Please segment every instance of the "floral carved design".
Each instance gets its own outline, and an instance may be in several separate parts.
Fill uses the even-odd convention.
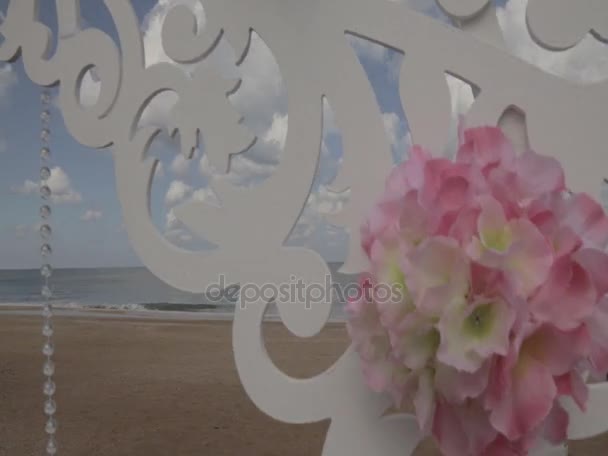
[[[608,163],[605,145],[605,107],[608,103],[608,83],[581,86],[556,78],[463,31],[446,26],[395,2],[360,0],[203,0],[207,19],[206,27],[199,31],[193,13],[185,6],[175,7],[165,21],[162,38],[166,54],[177,63],[194,63],[212,54],[222,39],[235,49],[238,63],[247,57],[251,30],[255,30],[273,51],[288,90],[289,126],[283,157],[276,171],[258,187],[246,190],[221,179],[211,183],[222,204],[219,208],[189,201],[176,210],[177,217],[191,230],[218,245],[213,251],[191,252],[174,247],[154,228],[149,212],[150,184],[157,161],[145,154],[160,128],[140,125],[143,111],[162,92],[174,92],[179,99],[171,115],[171,134],[179,131],[182,153],[189,156],[198,144],[198,135],[205,135],[206,150],[213,165],[226,172],[232,155],[247,149],[255,138],[240,122],[226,96],[238,89],[238,81],[225,81],[207,68],[190,74],[167,62],[146,67],[138,21],[130,3],[123,0],[103,0],[118,30],[118,43],[98,29],[77,29],[78,0],[57,0],[59,35],[56,51],[50,55],[51,31],[37,19],[39,0],[12,0],[0,32],[4,40],[0,46],[0,61],[22,59],[28,76],[38,85],[60,85],[59,101],[68,131],[83,145],[100,148],[113,146],[117,188],[130,241],[145,265],[156,275],[176,288],[200,294],[220,272],[234,282],[280,283],[293,274],[310,282],[322,283],[329,270],[322,257],[309,249],[283,246],[306,203],[318,163],[322,121],[322,97],[329,99],[343,138],[344,162],[334,184],[334,191],[351,190],[350,203],[331,221],[351,230],[350,253],[342,271],[358,273],[364,266],[358,238],[360,220],[380,192],[391,165],[390,149],[373,91],[345,35],[354,34],[403,51],[406,57],[399,79],[401,96],[414,141],[438,148],[447,138],[451,110],[445,76],[447,72],[475,85],[478,95],[466,119],[468,124],[497,123],[507,109],[515,107],[526,115],[529,145],[544,151],[553,151],[566,167],[568,181],[579,189],[597,194]],[[260,333],[266,302],[257,302],[236,310],[233,331],[234,356],[243,386],[259,408],[281,421],[300,423],[332,419],[323,455],[411,454],[420,437],[414,418],[406,415],[383,417],[388,399],[370,394],[360,379],[358,361],[349,348],[329,370],[311,379],[292,379],[279,370],[268,357]],[[277,302],[282,321],[295,334],[304,338],[316,334],[328,320],[330,305],[307,308],[306,303]],[[584,438],[607,430],[604,414],[608,407],[608,389],[603,385],[592,387],[589,411],[582,417],[572,406],[572,438]],[[490,10],[484,0],[461,2],[439,0],[444,11],[458,19],[469,19]],[[77,94],[84,74],[94,67],[101,83],[97,102],[83,107]],[[585,15],[574,17],[576,31],[592,29],[605,38],[605,24],[590,23]],[[562,48],[573,43],[571,34],[565,39],[549,45]],[[543,2],[535,0],[531,6],[544,12]],[[538,28],[539,41],[551,34]],[[538,21],[529,21],[534,32]],[[557,102],[568,109],[554,109]]]

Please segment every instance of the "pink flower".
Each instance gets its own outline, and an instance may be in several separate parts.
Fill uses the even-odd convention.
[[[525,352],[520,353],[516,347],[512,347],[508,357],[497,359],[490,380],[489,392],[486,402],[486,406],[490,411],[490,421],[495,429],[510,440],[515,441],[534,431],[547,417],[557,396],[557,388],[549,369],[539,361]]]
[[[486,396],[486,407],[491,410],[490,420],[495,428],[510,440],[517,440],[532,432],[547,419],[559,394],[569,394],[581,398],[580,391],[569,391],[557,386],[563,386],[561,377],[571,370],[588,346],[585,332],[582,328],[568,332],[562,332],[550,326],[534,327],[528,323],[519,333],[507,356],[503,358],[498,358],[492,370],[488,392]]]
[[[349,335],[360,358],[365,382],[374,392],[389,394],[397,408],[413,405],[420,429],[435,438],[444,456],[525,456],[541,439],[557,444],[567,439],[568,415],[558,400],[567,395],[584,411],[589,397],[583,374],[604,375],[608,370],[608,254],[602,250],[608,242],[608,218],[599,204],[585,194],[568,195],[562,167],[555,159],[529,151],[517,156],[503,132],[492,126],[459,131],[461,143],[455,161],[433,157],[425,150],[415,145],[408,161],[396,167],[387,180],[385,191],[361,228],[361,244],[371,263],[368,271],[361,276],[362,293],[347,304]]]
[[[422,186],[424,182],[423,178],[425,166],[428,160],[432,158],[429,152],[418,146],[413,146],[410,150],[409,155],[409,159],[403,162],[394,168],[387,179],[386,186],[387,193],[399,196],[403,196],[412,190],[419,190]]]
[[[515,154],[514,149],[500,129],[491,127],[481,127],[465,130],[463,134],[462,142],[457,153],[456,160],[457,162],[474,164],[485,170],[491,167],[501,164],[508,164],[513,161]]]
[[[393,352],[398,359],[402,361],[404,365],[413,370],[419,370],[424,368],[435,356],[439,343],[439,333],[434,326],[432,321],[417,312],[413,312],[403,320],[399,326],[389,331],[389,335]]]
[[[564,172],[559,162],[555,158],[542,156],[532,151],[528,151],[516,158],[515,169],[517,177],[517,183],[516,190],[521,201],[532,200],[546,194],[557,192],[561,192],[565,190],[565,181]]]
[[[433,382],[433,372],[429,369],[423,369],[418,376],[418,387],[413,400],[419,425],[421,430],[426,433],[430,433],[432,428],[437,404],[435,394]]]
[[[592,315],[587,319],[586,323],[591,341],[591,349],[590,361],[592,366],[595,371],[594,374],[598,377],[605,378],[608,371],[608,296],[604,296],[597,305]]]
[[[532,299],[530,304],[531,312],[539,321],[550,323],[560,329],[565,330],[576,328],[593,313],[598,296],[590,275],[584,267],[569,257],[564,257],[555,262],[551,269],[546,281]]]
[[[372,291],[372,293],[379,316],[382,325],[388,328],[394,326],[408,314],[413,308],[413,307],[402,269],[400,251],[398,247],[386,247],[380,244],[374,244],[372,251],[373,271],[376,279]]]
[[[485,266],[502,270],[516,292],[525,297],[529,296],[545,279],[553,262],[553,256],[550,245],[541,233],[529,220],[522,218],[508,220],[499,202],[491,197],[483,200],[481,204],[482,210],[478,219],[478,226],[479,238],[475,237],[469,245],[467,250],[472,259]]]
[[[433,427],[433,434],[443,455],[450,456],[475,455],[486,454],[487,449],[496,439],[497,431],[493,429],[488,419],[488,414],[478,402],[471,401],[459,406],[455,406],[444,400],[438,400],[436,408],[436,412]]]
[[[493,355],[507,355],[509,347],[509,337],[512,326],[515,320],[515,312],[505,300],[497,295],[493,297],[479,297],[476,301],[469,303],[464,302],[454,306],[445,312],[438,324],[441,340],[437,356],[438,361],[462,371],[472,373],[480,369],[485,362]]]
[[[469,288],[470,276],[468,261],[464,253],[453,240],[443,237],[434,237],[425,241],[408,255],[407,260],[404,264],[408,286],[412,294],[416,308],[423,314],[429,316],[438,316],[453,303],[459,302],[463,300]]]
[[[479,369],[471,373],[460,370],[440,362],[436,363],[435,372],[435,386],[437,390],[449,403],[459,405],[464,404],[467,399],[474,399],[480,397],[487,387],[488,383],[491,364],[491,360],[487,360]]]
[[[608,243],[608,219],[601,205],[585,194],[577,194],[564,203],[562,225],[568,227],[582,239],[586,245],[596,248],[601,249],[605,248]]]

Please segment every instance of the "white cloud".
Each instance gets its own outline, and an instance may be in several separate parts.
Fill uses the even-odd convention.
[[[183,175],[187,173],[191,163],[192,163],[192,159],[198,158],[198,153],[199,152],[195,151],[191,159],[187,158],[181,153],[175,156],[170,166],[170,170],[174,173],[178,175]]]
[[[102,211],[88,209],[90,210],[87,210],[82,214],[80,218],[82,221],[89,222],[99,220],[103,217]]]
[[[457,119],[459,115],[464,114],[470,109],[474,101],[474,95],[471,86],[467,83],[449,74],[446,74],[446,78],[451,97],[451,102],[453,118]]]
[[[201,175],[202,176],[209,179],[210,178],[216,173],[216,171],[212,164],[210,162],[208,158],[207,154],[203,154],[199,162],[199,171]]]
[[[287,135],[288,121],[288,116],[284,114],[275,113],[271,126],[267,131],[263,137],[264,141],[276,144],[280,149],[284,148]]]
[[[385,130],[387,132],[388,138],[392,146],[394,162],[399,163],[404,160],[411,145],[411,136],[410,132],[406,130],[404,121],[394,112],[386,112],[382,114],[382,118]]]
[[[161,35],[163,22],[168,12],[176,5],[186,5],[195,11],[200,28],[205,24],[205,15],[200,0],[160,0],[143,19],[142,30],[146,65],[162,62],[169,62],[189,72],[202,65],[211,65],[225,77],[235,78],[240,77],[242,81],[238,91],[230,99],[236,110],[243,115],[245,125],[249,128],[260,138],[269,138],[265,141],[261,140],[251,151],[233,157],[229,179],[236,184],[248,186],[259,182],[270,175],[278,162],[281,146],[284,142],[282,128],[286,127],[287,95],[277,63],[272,53],[258,35],[253,32],[248,55],[237,69],[235,63],[235,55],[225,39],[221,40],[218,46],[208,58],[197,64],[179,65],[171,61],[163,50]],[[175,94],[166,93],[155,99],[145,110],[141,120],[142,124],[165,126],[169,123],[169,113],[176,100]],[[98,85],[89,77],[85,77],[82,97],[94,99],[98,90]],[[207,163],[203,156],[200,163],[201,174],[209,177],[217,171],[206,167]],[[172,164],[178,174],[185,173],[186,166],[182,159],[175,159]]]
[[[32,194],[38,192],[39,188],[39,184],[36,183],[30,180],[26,180],[21,186],[11,189],[15,192],[27,195]]]
[[[459,116],[467,113],[471,107],[474,101],[474,96],[471,86],[465,82],[449,74],[445,75],[451,98],[452,115],[448,137],[448,142],[444,151],[446,156],[453,157],[457,151],[459,142],[458,133],[458,128]]]
[[[56,166],[51,169],[51,173],[49,178],[47,184],[51,191],[51,201],[58,204],[65,203],[78,203],[82,201],[82,195],[73,188],[69,177],[62,168]],[[12,190],[16,192],[27,195],[39,194],[40,184],[31,180],[27,180],[20,186]]]
[[[311,194],[301,215],[288,240],[289,245],[304,245],[315,250],[328,260],[332,261],[344,259],[348,248],[348,234],[344,228],[331,225],[323,218],[324,214],[339,212],[348,201],[349,196],[348,192],[338,194],[330,192],[325,186],[321,185],[316,192]]]
[[[71,182],[68,176],[62,168],[56,166],[51,169],[51,173],[47,183],[52,193],[52,201],[56,203],[77,203],[82,201],[82,195],[72,188]]]
[[[213,190],[209,187],[204,187],[197,190],[192,193],[192,199],[197,201],[204,202],[208,204],[220,207],[220,202],[217,196]]]
[[[166,216],[164,232],[165,237],[169,240],[173,242],[186,242],[192,240],[191,234],[186,231],[183,225],[176,217],[173,209],[167,210]]]
[[[329,214],[336,213],[342,210],[344,206],[348,201],[349,197],[349,193],[348,191],[341,193],[335,193],[328,190],[326,186],[320,185],[317,191],[309,196],[307,206],[314,211],[323,214]]]
[[[173,209],[171,209],[167,211],[166,215],[165,230],[170,231],[168,230],[173,230],[179,227],[180,223],[175,214]]]
[[[389,138],[390,143],[394,146],[398,144],[400,137],[400,120],[398,115],[393,112],[388,113],[383,113],[382,118],[384,126]]]
[[[536,44],[529,34],[526,23],[526,11],[528,0],[509,0],[504,7],[498,7],[497,14],[505,40],[510,50],[516,55],[548,72],[576,82],[590,83],[606,79],[608,75],[608,46],[600,42],[590,35],[586,36],[577,46],[562,52],[549,51]]]
[[[178,203],[183,200],[192,193],[193,188],[182,181],[178,180],[173,180],[170,185],[165,196],[165,202],[168,206],[172,206]]]

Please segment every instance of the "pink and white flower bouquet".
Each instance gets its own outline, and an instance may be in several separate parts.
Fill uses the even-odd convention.
[[[348,303],[348,330],[360,359],[366,383],[373,391],[391,394],[397,408],[406,409],[412,403],[421,430],[433,436],[444,455],[504,456],[526,454],[540,438],[556,444],[566,440],[569,417],[559,399],[569,395],[583,411],[588,397],[585,375],[605,376],[608,366],[608,255],[603,251],[608,241],[608,220],[601,206],[588,195],[568,192],[562,168],[556,160],[530,151],[517,155],[499,128],[483,127],[460,131],[460,145],[455,160],[436,158],[419,146],[412,147],[409,159],[391,172],[383,195],[362,226],[362,245],[372,265],[361,277],[362,292]]]

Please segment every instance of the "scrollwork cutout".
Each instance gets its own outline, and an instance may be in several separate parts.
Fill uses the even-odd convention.
[[[602,0],[582,0],[578,1],[564,0],[530,0],[527,9],[527,20],[529,29],[532,36],[539,44],[547,48],[557,50],[565,50],[576,45],[590,32],[598,39],[608,42],[608,3]]]
[[[169,14],[162,33],[163,47],[175,62],[192,63],[211,54],[223,38],[236,49],[238,63],[246,58],[252,29],[261,36],[275,55],[288,91],[289,125],[285,147],[277,171],[252,190],[235,187],[223,178],[212,182],[222,207],[192,202],[176,209],[177,217],[193,231],[218,245],[215,250],[191,253],[171,245],[153,225],[149,212],[150,184],[157,161],[146,153],[160,129],[140,124],[143,111],[158,94],[168,91],[178,94],[170,129],[179,132],[183,154],[190,155],[200,133],[207,134],[210,158],[225,171],[231,155],[245,149],[254,138],[242,127],[226,96],[236,85],[202,69],[190,75],[168,63],[145,66],[142,41],[136,16],[128,1],[104,0],[118,31],[119,46],[100,30],[82,30],[59,39],[55,55],[49,56],[50,31],[36,18],[37,0],[12,0],[0,32],[5,39],[0,48],[0,60],[14,60],[21,55],[27,75],[39,85],[60,84],[60,103],[68,131],[81,143],[94,147],[114,146],[116,184],[130,241],[144,264],[161,279],[179,289],[199,293],[221,272],[231,282],[282,282],[287,270],[313,283],[328,274],[327,264],[312,250],[283,246],[307,201],[318,162],[322,121],[322,97],[330,99],[345,151],[343,166],[332,187],[337,191],[350,190],[350,203],[331,220],[350,230],[350,254],[342,270],[357,273],[364,265],[358,238],[359,224],[380,191],[391,165],[390,150],[375,97],[345,34],[354,34],[404,52],[407,66],[400,77],[402,99],[411,122],[413,138],[441,148],[451,109],[444,74],[452,74],[474,85],[479,93],[467,118],[468,124],[497,123],[507,108],[515,107],[526,115],[530,147],[552,152],[563,162],[574,189],[598,193],[608,162],[604,149],[608,84],[580,86],[546,74],[497,47],[392,2],[361,0],[322,0],[295,2],[280,0],[205,0],[206,25],[201,31],[192,12],[181,6]],[[323,455],[408,455],[421,437],[411,416],[383,417],[389,400],[369,392],[363,385],[356,356],[349,348],[328,371],[309,379],[290,379],[269,360],[261,339],[261,324],[266,303],[255,302],[236,308],[233,326],[233,343],[237,368],[245,390],[260,409],[282,421],[298,423],[332,419]],[[278,302],[281,319],[293,333],[304,338],[317,333],[327,321],[330,305],[321,305],[306,309],[306,303]],[[608,388],[604,384],[591,386],[590,410],[583,416],[569,407],[573,421],[571,436],[581,439],[607,430],[604,417]],[[76,95],[83,74],[93,66],[101,79],[101,93],[94,107],[82,107]],[[469,18],[479,13],[487,2],[470,0],[456,8],[454,1],[441,0],[443,7],[455,17]],[[77,1],[58,2],[60,20],[75,22]]]

